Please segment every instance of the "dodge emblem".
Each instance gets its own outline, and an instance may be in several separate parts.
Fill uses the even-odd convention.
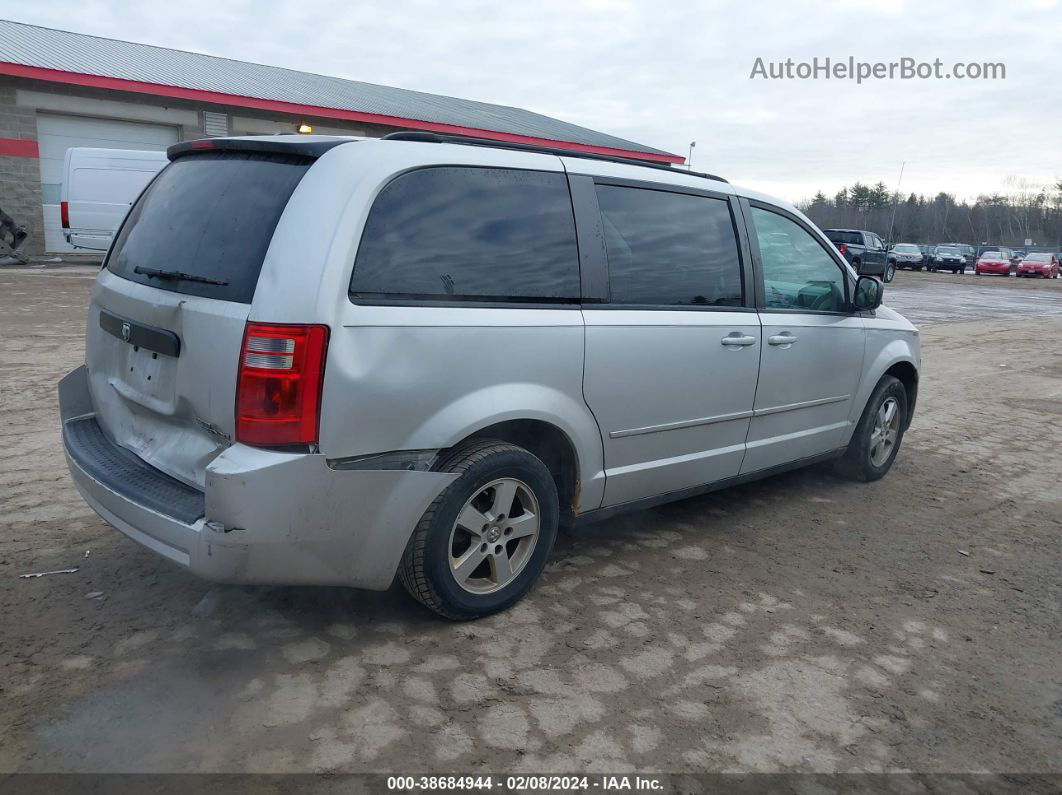
[[[129,322],[123,322],[122,324],[121,333],[122,339],[127,342],[130,340],[131,334],[131,328]]]

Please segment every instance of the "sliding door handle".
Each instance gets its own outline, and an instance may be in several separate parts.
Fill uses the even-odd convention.
[[[768,338],[769,345],[776,346],[787,347],[797,341],[798,337],[790,332],[787,331],[777,335],[773,335]]]
[[[741,332],[732,332],[721,339],[721,344],[725,346],[734,348],[750,346],[756,343],[756,337],[742,334]]]

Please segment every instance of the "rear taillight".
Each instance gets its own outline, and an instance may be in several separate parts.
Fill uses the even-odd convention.
[[[842,243],[841,243],[837,245],[837,247],[842,256],[845,256],[846,254],[847,249],[846,244]]]
[[[63,229],[70,229],[68,201],[62,201],[60,205],[61,225]]]
[[[328,327],[319,325],[273,325],[248,322],[241,347],[236,400],[236,440],[242,443],[261,446],[313,445],[318,439],[322,386],[329,333]]]

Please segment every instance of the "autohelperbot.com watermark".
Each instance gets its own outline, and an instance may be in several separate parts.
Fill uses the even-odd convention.
[[[856,60],[854,56],[838,59],[817,56],[809,60],[796,60],[789,58],[782,60],[766,60],[760,56],[756,58],[749,75],[750,79],[779,80],[853,80],[858,84],[873,80],[1001,80],[1006,79],[1006,65],[1001,62],[957,62],[947,65],[942,59],[922,60],[912,57],[902,57],[893,61],[868,61]]]

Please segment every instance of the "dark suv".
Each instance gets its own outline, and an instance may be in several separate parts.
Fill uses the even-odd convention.
[[[958,249],[962,257],[964,267],[962,273],[967,267],[974,268],[978,257],[978,250],[973,246],[968,244],[954,243],[942,243],[937,245]]]
[[[930,261],[929,271],[949,270],[954,274],[959,274],[964,272],[966,264],[964,255],[960,247],[956,245],[940,245],[935,248],[934,254]]]
[[[885,246],[876,234],[867,230],[844,229],[825,229],[824,233],[846,259],[860,275],[869,275],[881,277],[885,282],[892,282],[896,269],[895,264],[888,262],[888,254]]]

